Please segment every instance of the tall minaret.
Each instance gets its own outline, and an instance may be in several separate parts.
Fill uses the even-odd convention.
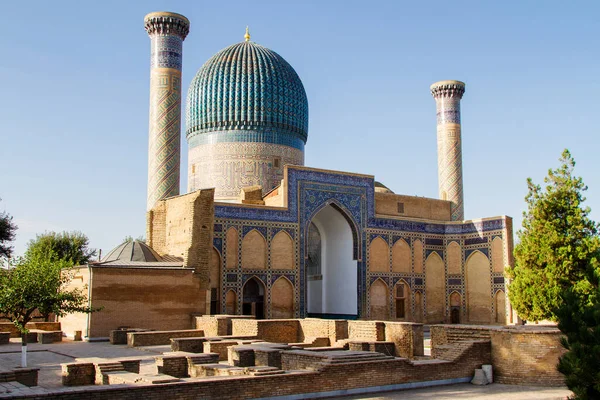
[[[180,14],[168,12],[155,12],[144,16],[145,28],[151,39],[151,68],[149,136],[147,211],[152,209],[157,201],[179,194],[180,179],[181,97],[182,45],[189,31],[189,20]]]
[[[444,200],[452,201],[451,210],[451,220],[458,221],[464,219],[461,136],[460,101],[465,91],[465,85],[462,81],[450,80],[436,82],[430,87],[431,93],[435,99],[437,108],[437,132],[439,197]]]

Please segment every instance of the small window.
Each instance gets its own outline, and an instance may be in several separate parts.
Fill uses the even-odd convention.
[[[279,157],[275,157],[277,158],[274,158],[273,163],[274,168],[280,168],[280,163],[281,159]]]
[[[191,171],[192,174],[195,174],[196,170],[196,165],[194,164],[192,164]]]
[[[404,212],[404,204],[403,202],[399,202],[397,203],[398,213],[403,214]]]

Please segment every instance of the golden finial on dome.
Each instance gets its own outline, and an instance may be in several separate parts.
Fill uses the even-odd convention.
[[[244,37],[246,42],[250,41],[250,37],[251,39],[249,32],[249,28],[247,25],[245,34]]]

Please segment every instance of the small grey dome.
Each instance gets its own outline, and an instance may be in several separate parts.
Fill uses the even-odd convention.
[[[136,240],[128,242],[125,242],[116,247],[112,250],[101,260],[102,262],[119,261],[127,262],[131,261],[154,262],[162,261],[162,257],[150,247],[143,242]]]

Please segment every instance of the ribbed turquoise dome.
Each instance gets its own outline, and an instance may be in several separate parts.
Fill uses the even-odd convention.
[[[200,139],[203,133],[219,131],[236,131],[240,134],[247,130],[249,136],[267,137],[267,141],[282,143],[280,138],[273,138],[273,135],[283,135],[294,141],[298,140],[302,146],[306,143],[308,130],[308,105],[307,98],[302,82],[293,68],[277,53],[253,42],[247,41],[232,45],[218,52],[201,67],[192,81],[188,90],[186,119],[187,125],[186,136],[189,142],[192,138]]]

